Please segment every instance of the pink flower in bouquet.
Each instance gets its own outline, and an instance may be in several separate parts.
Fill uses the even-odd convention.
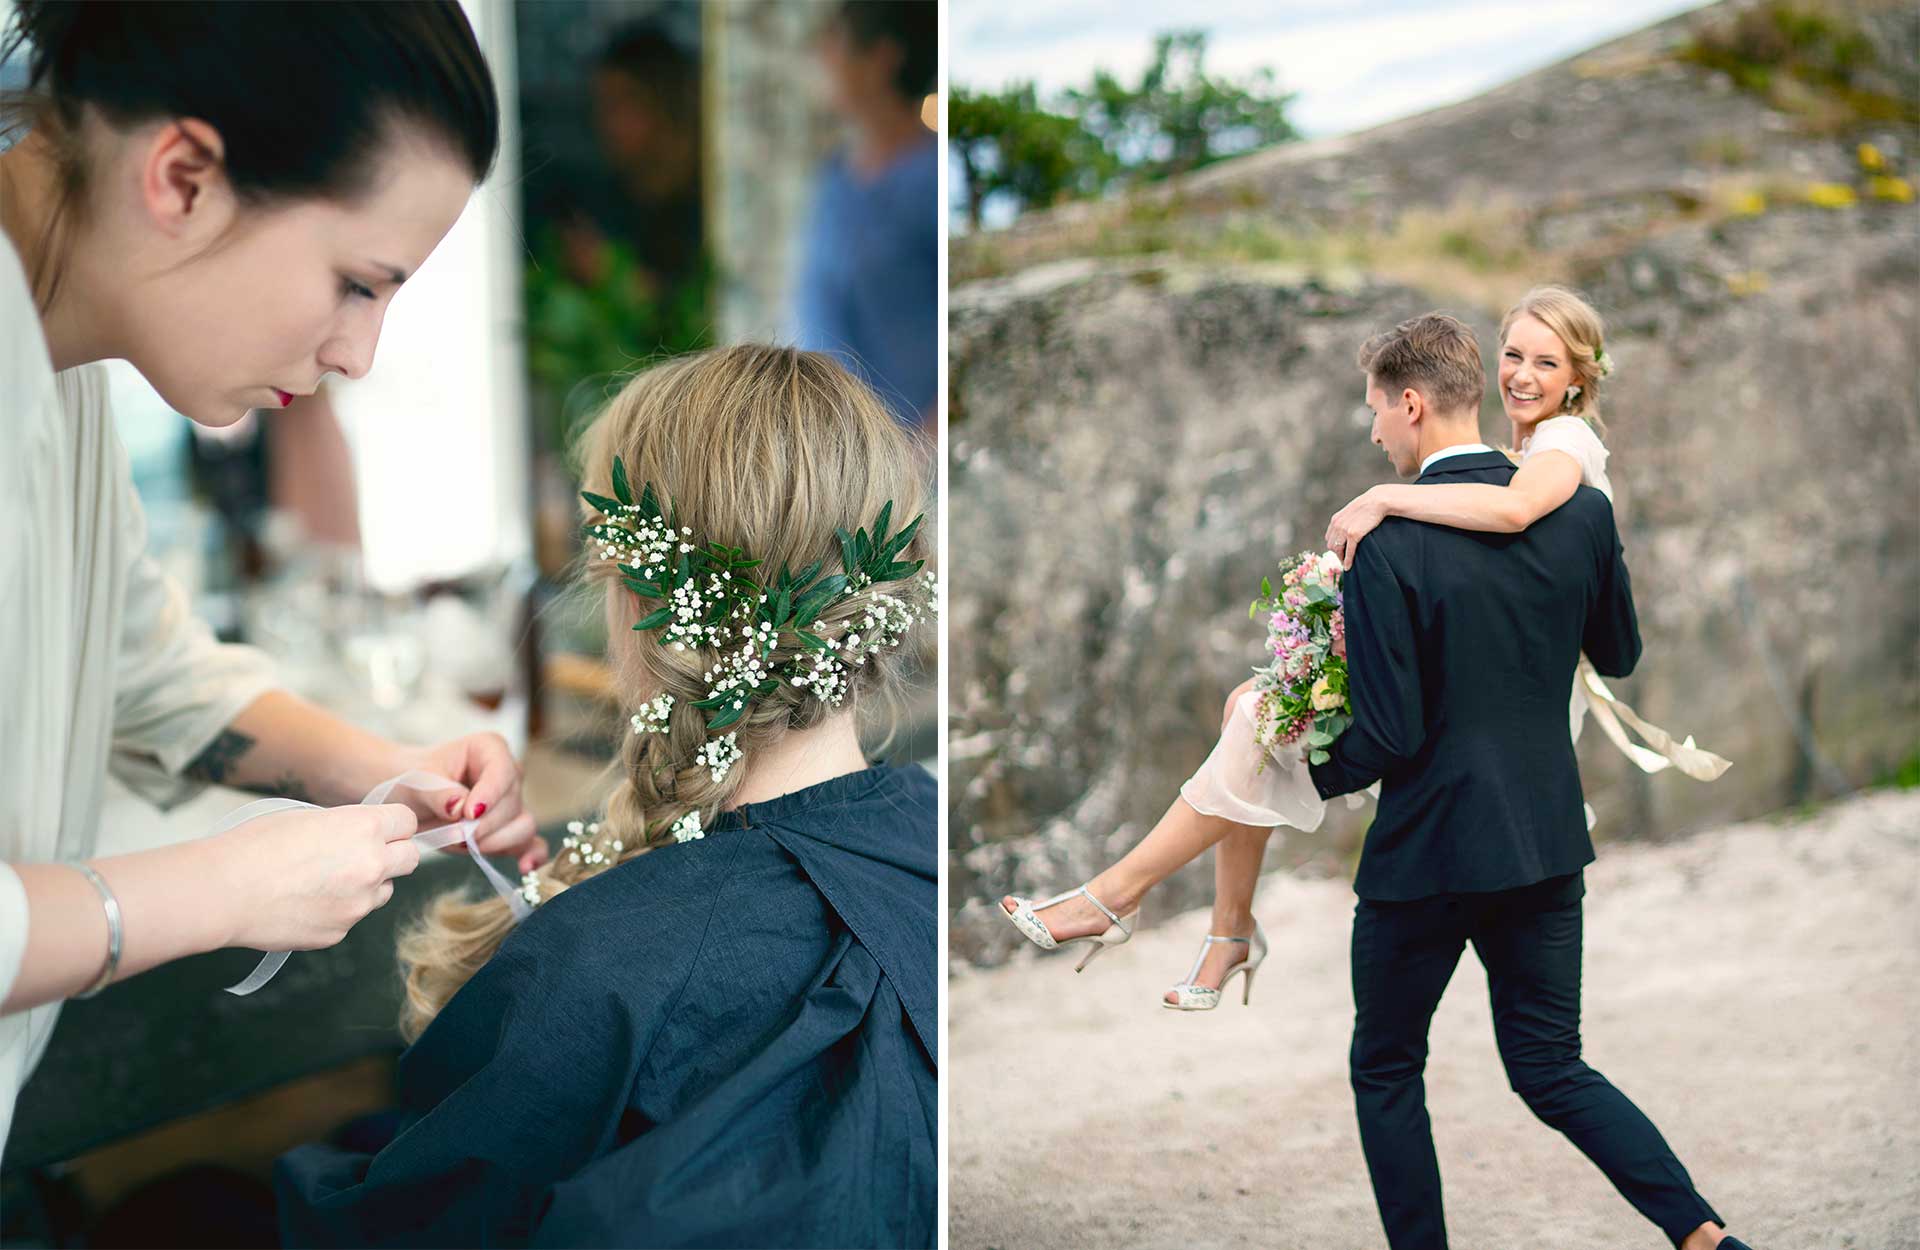
[[[1267,647],[1272,663],[1255,670],[1261,697],[1256,714],[1256,736],[1263,744],[1276,749],[1294,749],[1317,728],[1338,734],[1347,720],[1347,696],[1335,689],[1345,684],[1345,636],[1338,558],[1329,553],[1307,552],[1287,560],[1275,586],[1265,581],[1249,615],[1259,619],[1263,613],[1268,628]]]

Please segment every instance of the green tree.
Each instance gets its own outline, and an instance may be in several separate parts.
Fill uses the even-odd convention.
[[[1069,90],[1043,105],[1032,83],[1017,83],[997,93],[954,87],[948,107],[949,142],[963,169],[969,223],[978,230],[984,201],[996,193],[1008,193],[1023,208],[1047,206],[1066,196],[1098,195],[1116,180],[1154,181],[1205,166],[1226,157],[1300,137],[1285,115],[1294,95],[1276,92],[1273,73],[1264,69],[1238,81],[1209,74],[1204,66],[1208,35],[1200,30],[1165,32],[1155,37],[1153,58],[1136,85],[1126,85],[1107,70],[1097,71],[1088,87]]]
[[[948,103],[948,143],[962,165],[970,226],[980,228],[982,207],[987,197],[997,192],[1009,193],[1023,208],[1048,205],[1067,195],[1095,194],[1103,188],[1114,170],[1103,146],[1076,119],[1047,111],[1039,105],[1033,83],[1018,83],[1001,92],[978,92],[955,86]]]
[[[1299,138],[1285,111],[1295,96],[1276,92],[1272,70],[1262,69],[1241,82],[1209,75],[1204,65],[1208,34],[1201,30],[1183,30],[1156,35],[1153,58],[1137,85],[1128,88],[1106,70],[1097,71],[1089,88],[1065,92],[1062,111],[1073,115],[1097,138],[1114,163],[1139,181],[1154,181],[1196,169],[1229,156]]]

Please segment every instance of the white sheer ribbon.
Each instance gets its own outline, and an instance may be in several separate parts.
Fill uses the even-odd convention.
[[[423,853],[464,841],[468,853],[493,888],[506,901],[516,923],[524,919],[531,910],[516,886],[489,864],[479,851],[474,836],[476,821],[462,821],[416,833],[411,839]],[[385,803],[394,790],[404,787],[425,793],[462,787],[446,778],[419,770],[410,770],[375,787],[360,803],[367,806]],[[318,809],[318,805],[285,798],[269,798],[250,802],[226,816],[207,836],[222,833],[257,817],[280,811],[303,808]],[[288,950],[267,953],[248,976],[225,991],[238,996],[250,995],[270,982],[291,956]]]
[[[1582,654],[1577,671],[1578,679],[1588,696],[1590,711],[1604,733],[1627,758],[1648,774],[1657,773],[1671,766],[1690,778],[1702,781],[1714,781],[1730,767],[1730,761],[1696,746],[1691,735],[1677,742],[1665,731],[1645,720],[1612,693],[1588,659]],[[1625,727],[1630,727],[1650,745],[1644,747],[1629,740]]]

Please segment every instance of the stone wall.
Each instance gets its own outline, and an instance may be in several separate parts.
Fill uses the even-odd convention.
[[[1052,891],[1083,880],[1149,829],[1211,746],[1224,697],[1259,656],[1260,628],[1247,620],[1247,603],[1279,555],[1319,543],[1327,516],[1389,470],[1371,443],[1353,352],[1370,329],[1447,305],[1481,330],[1490,375],[1499,310],[1362,277],[1335,287],[1283,268],[1142,260],[1064,262],[956,289],[951,300],[952,890],[955,956],[994,962],[1016,936],[988,910],[1001,891]],[[1669,232],[1611,257],[1584,285],[1612,323],[1609,348],[1621,367],[1604,399],[1623,533],[1647,648],[1639,672],[1616,688],[1647,717],[1736,761],[1717,784],[1639,774],[1590,727],[1581,744],[1582,773],[1605,838],[1660,838],[1873,781],[1920,744],[1920,502],[1920,400],[1914,388],[1920,259],[1911,207],[1885,204],[1838,216],[1812,208]],[[1337,809],[1320,835],[1277,840],[1267,865],[1347,872],[1372,805],[1357,814]],[[1209,897],[1211,861],[1203,858],[1153,897],[1162,916]],[[1761,269],[1765,288],[1737,296],[1726,275]],[[1492,397],[1483,422],[1488,441],[1508,441]]]

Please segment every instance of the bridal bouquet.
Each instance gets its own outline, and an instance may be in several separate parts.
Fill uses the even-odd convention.
[[[1329,757],[1326,748],[1354,721],[1349,696],[1340,558],[1331,552],[1303,552],[1280,562],[1281,583],[1277,594],[1269,579],[1262,579],[1261,596],[1250,605],[1250,619],[1267,614],[1270,664],[1254,669],[1259,699],[1254,716],[1256,740],[1271,750],[1289,748],[1304,740],[1313,763],[1325,763]]]

